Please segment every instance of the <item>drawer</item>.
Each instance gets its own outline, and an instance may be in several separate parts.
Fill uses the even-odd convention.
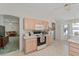
[[[70,47],[69,51],[73,51],[74,52],[79,53],[79,48]]]
[[[76,48],[79,48],[79,44],[71,42],[70,41],[69,45]]]
[[[69,54],[71,56],[79,56],[79,53],[76,53],[72,51],[70,51]]]

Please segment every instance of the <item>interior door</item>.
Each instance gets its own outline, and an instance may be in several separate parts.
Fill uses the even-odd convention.
[[[64,24],[64,39],[67,40],[69,36],[69,25],[68,24]]]

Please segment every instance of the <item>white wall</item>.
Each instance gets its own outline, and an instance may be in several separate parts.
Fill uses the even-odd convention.
[[[64,31],[64,26],[65,24],[69,24],[69,22],[65,20],[61,20],[63,21],[56,21],[56,39],[63,40],[65,40]],[[70,33],[70,32],[69,31],[69,33]]]
[[[3,17],[4,16],[0,15],[0,25],[4,25],[3,22],[4,22]]]
[[[57,21],[56,22],[56,38],[57,40],[61,40],[61,22]]]

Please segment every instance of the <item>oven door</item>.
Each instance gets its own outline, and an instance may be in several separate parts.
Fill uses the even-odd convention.
[[[39,46],[45,44],[46,44],[46,36],[42,37],[44,38],[40,37],[37,37],[37,46]]]

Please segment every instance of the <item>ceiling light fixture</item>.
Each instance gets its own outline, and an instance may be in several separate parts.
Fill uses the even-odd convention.
[[[64,8],[66,11],[70,11],[71,9],[71,4],[69,3],[65,4],[64,3]]]

